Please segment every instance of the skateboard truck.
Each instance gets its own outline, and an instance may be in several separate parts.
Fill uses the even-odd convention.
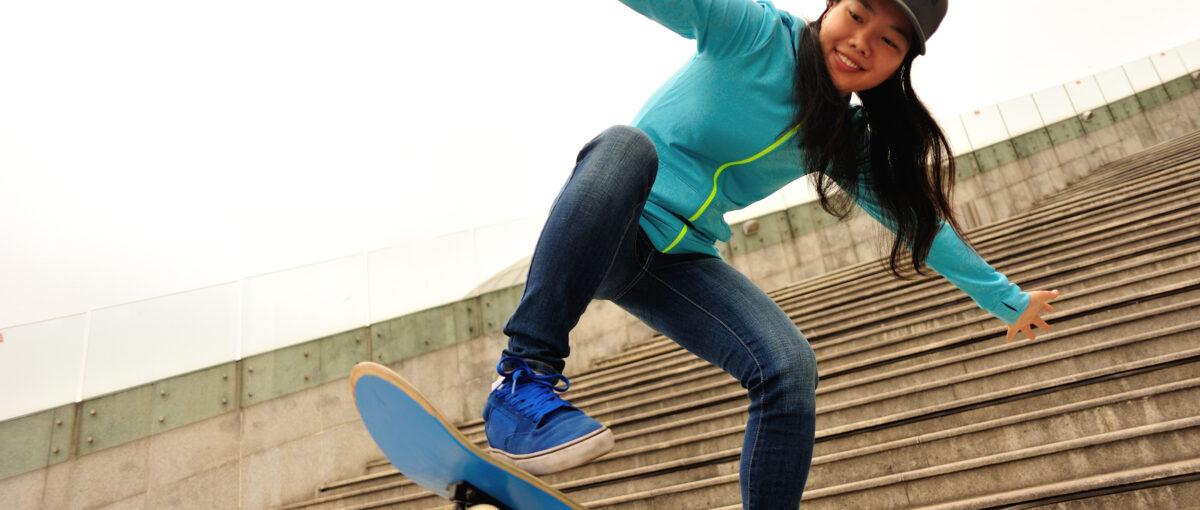
[[[465,481],[460,481],[452,484],[447,488],[450,494],[450,499],[454,504],[455,510],[468,510],[474,508],[475,505],[490,505],[499,510],[513,510],[499,501]],[[490,507],[484,506],[483,510]]]

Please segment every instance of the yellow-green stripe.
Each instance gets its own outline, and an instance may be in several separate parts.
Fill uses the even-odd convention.
[[[784,143],[798,132],[800,125],[797,125],[789,130],[777,140],[769,146],[758,153],[746,159],[738,161],[725,163],[718,168],[713,177],[713,185],[710,194],[702,205],[687,221],[689,222],[696,221],[707,209],[711,204],[715,197],[718,191],[718,180],[721,175],[728,167],[750,163],[772,152]],[[688,225],[684,224],[676,237],[666,248],[662,250],[662,253],[668,253],[685,238],[688,231]]]
[[[662,253],[669,253],[685,236],[688,229],[686,223],[682,228],[677,236],[672,243],[662,250]]]
[[[781,145],[797,132],[800,126],[798,125],[791,129],[771,145],[753,156],[744,160],[726,163],[719,167],[714,174],[713,181],[713,186],[709,196],[699,209],[688,221],[696,221],[710,205],[717,193],[719,176],[729,167],[739,165],[750,163],[770,153]],[[686,229],[686,225],[684,230],[680,235],[681,238]],[[679,238],[675,240],[678,242]]]

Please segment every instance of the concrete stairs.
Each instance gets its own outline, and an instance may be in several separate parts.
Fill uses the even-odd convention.
[[[802,506],[807,509],[962,508],[1200,508],[1200,136],[1197,132],[1112,163],[1012,219],[970,231],[968,236],[985,258],[1027,290],[1059,288],[1050,334],[1040,331],[1036,341],[1004,342],[1005,327],[936,275],[903,282],[886,274],[876,260],[771,292],[814,345],[821,374],[815,454]],[[617,449],[594,463],[544,478],[590,508],[739,508],[738,460],[748,400],[735,380],[659,336],[602,361],[592,372],[574,376],[568,399],[614,429]],[[443,508],[448,504],[407,481],[382,459],[367,466],[363,476],[317,487],[314,498],[285,507],[289,509]],[[475,421],[460,425],[468,437],[483,443],[482,423]]]

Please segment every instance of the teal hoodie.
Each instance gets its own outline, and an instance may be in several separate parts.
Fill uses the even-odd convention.
[[[766,1],[734,0],[622,0],[626,5],[697,44],[697,53],[653,94],[631,123],[653,139],[660,161],[657,177],[639,224],[658,250],[665,253],[700,253],[718,256],[716,241],[728,241],[731,232],[723,214],[759,201],[805,174],[794,128],[788,129],[795,115],[792,93],[796,45],[806,23]],[[1029,303],[1029,296],[980,258],[949,226],[942,224],[926,262],[996,317],[1012,324]],[[886,227],[891,224],[869,193],[859,193],[858,205]],[[865,115],[860,106],[852,105],[852,117],[859,126],[865,126]]]

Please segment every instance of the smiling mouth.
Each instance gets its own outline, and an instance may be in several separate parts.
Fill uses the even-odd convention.
[[[863,71],[862,67],[856,64],[847,57],[841,53],[835,51],[836,54],[841,63],[850,68],[856,70]]]

